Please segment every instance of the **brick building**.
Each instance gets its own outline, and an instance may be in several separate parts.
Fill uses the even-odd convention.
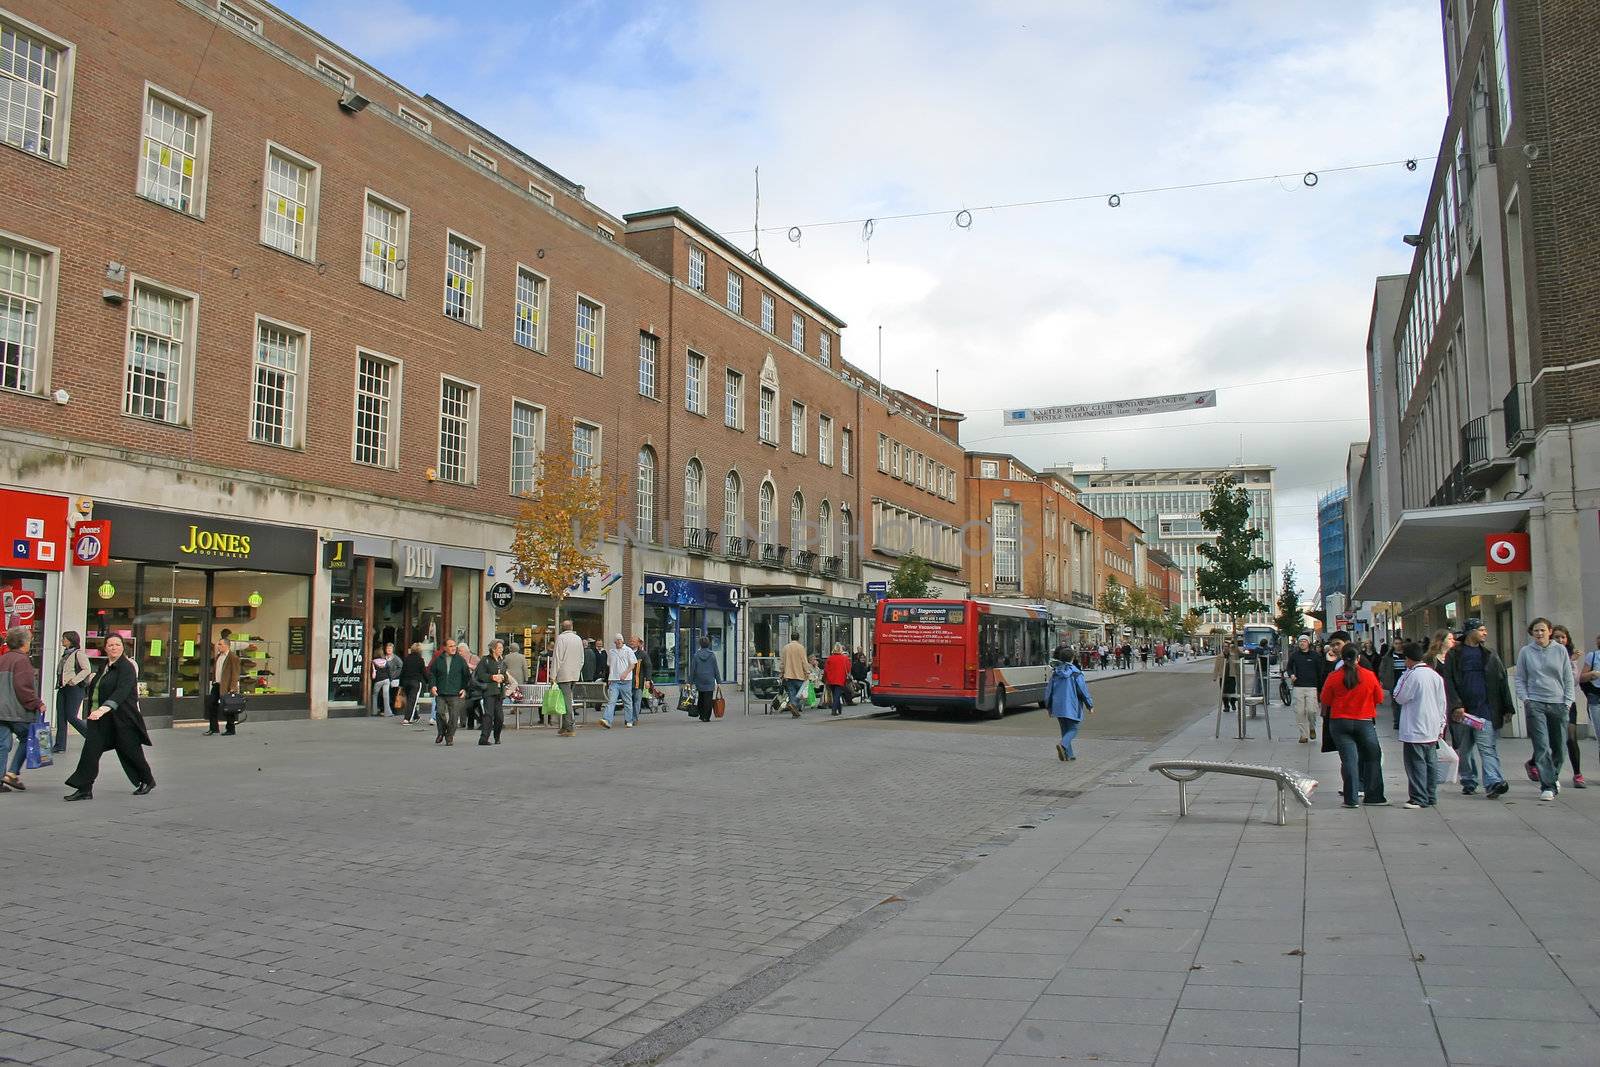
[[[503,610],[485,600],[508,576],[512,523],[546,449],[603,478],[625,522],[604,547],[609,567],[571,590],[564,606],[585,634],[642,633],[667,681],[694,640],[708,636],[732,680],[786,628],[804,628],[812,645],[860,639],[864,579],[884,575],[907,550],[933,557],[945,588],[960,592],[960,418],[883,387],[844,362],[841,319],[674,207],[618,217],[588,201],[583,188],[434,98],[415,94],[276,9],[250,0],[0,0],[8,122],[0,131],[0,418],[10,431],[0,450],[7,604],[26,604],[45,650],[64,629],[132,638],[152,718],[200,716],[207,642],[225,634],[244,658],[255,714],[351,712],[366,698],[366,653],[377,639],[430,644],[456,634],[478,649],[495,634],[542,645],[553,621],[546,591],[515,585]],[[81,538],[89,566],[65,565],[69,522],[109,523],[99,546]],[[893,441],[913,462],[889,465],[879,440]]]
[[[1590,0],[1441,0],[1447,109],[1440,147],[1416,233],[1395,236],[1413,247],[1406,272],[1376,279],[1368,336],[1370,438],[1350,453],[1347,551],[1352,595],[1385,631],[1414,634],[1481,616],[1501,651],[1520,644],[1528,618],[1545,614],[1589,635],[1600,629],[1600,319],[1600,145],[1594,136],[1594,116],[1600,105],[1600,21]],[[1486,536],[1526,535],[1526,559],[1512,561],[1519,569],[1486,581]]]

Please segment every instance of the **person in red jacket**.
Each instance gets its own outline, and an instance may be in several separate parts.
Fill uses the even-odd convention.
[[[1354,644],[1347,644],[1341,654],[1341,668],[1330,673],[1323,685],[1319,702],[1329,708],[1328,731],[1340,755],[1344,808],[1358,808],[1358,796],[1368,806],[1387,806],[1384,789],[1381,748],[1376,731],[1376,708],[1386,697],[1377,676],[1359,663],[1359,654]]]
[[[828,688],[832,707],[832,715],[842,715],[843,700],[848,688],[852,662],[841,644],[835,644],[824,665],[823,680]]]

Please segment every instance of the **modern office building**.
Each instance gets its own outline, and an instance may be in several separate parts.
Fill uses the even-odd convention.
[[[1349,590],[1346,544],[1347,540],[1347,507],[1349,492],[1346,486],[1341,485],[1322,497],[1318,502],[1319,577],[1322,597],[1335,594],[1348,598]]]
[[[1230,620],[1209,608],[1199,595],[1194,576],[1204,561],[1197,547],[1216,536],[1204,527],[1200,515],[1209,505],[1214,484],[1229,475],[1247,491],[1250,507],[1249,526],[1262,534],[1256,550],[1272,565],[1252,578],[1251,591],[1263,603],[1271,605],[1276,597],[1275,534],[1273,468],[1261,464],[1203,468],[1111,469],[1073,466],[1051,469],[1071,478],[1081,490],[1086,504],[1101,516],[1128,518],[1141,527],[1150,546],[1160,549],[1176,563],[1183,575],[1179,605],[1184,614],[1199,609],[1206,627],[1226,627]],[[1270,610],[1240,621],[1270,622]]]

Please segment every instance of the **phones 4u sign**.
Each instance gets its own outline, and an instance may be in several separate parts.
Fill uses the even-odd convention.
[[[349,618],[332,619],[330,631],[329,690],[330,701],[360,701],[361,689],[364,660],[364,620]]]

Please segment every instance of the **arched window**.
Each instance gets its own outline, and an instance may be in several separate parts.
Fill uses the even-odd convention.
[[[647,446],[639,451],[636,484],[635,538],[643,544],[652,544],[656,542],[655,525],[655,488],[656,458],[653,449]]]
[[[839,521],[839,546],[838,553],[841,563],[840,572],[842,576],[849,576],[851,572],[851,543],[852,533],[850,508],[841,505]]]
[[[704,477],[702,466],[697,459],[691,459],[686,466],[684,484],[684,523],[687,530],[702,530],[705,526],[705,510]]]
[[[818,522],[819,556],[828,557],[833,556],[833,537],[831,505],[825,498],[819,506]]]
[[[724,504],[722,520],[722,536],[724,547],[734,538],[741,536],[742,520],[742,491],[740,478],[736,471],[730,470],[725,477],[724,494]]]
[[[763,545],[776,544],[775,513],[775,489],[771,481],[764,481],[760,488],[758,506],[758,523],[760,540]]]
[[[791,523],[790,538],[792,547],[795,552],[803,551],[810,545],[806,530],[805,503],[802,493],[796,491],[792,497],[791,508]]]

